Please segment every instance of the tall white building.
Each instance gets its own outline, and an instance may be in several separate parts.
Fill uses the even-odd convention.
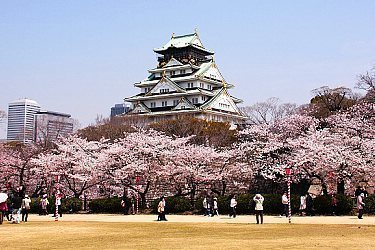
[[[157,67],[149,70],[149,75],[144,81],[133,84],[140,89],[140,93],[134,96],[123,99],[132,103],[133,109],[126,114],[131,114],[144,117],[150,122],[173,118],[179,115],[189,114],[201,119],[226,122],[237,124],[243,123],[246,119],[237,106],[241,100],[229,94],[228,90],[234,86],[226,82],[223,76],[220,72],[213,58],[214,53],[204,47],[196,31],[195,33],[181,36],[172,36],[169,42],[160,48],[153,50],[159,55]]]
[[[66,114],[57,112],[47,111],[41,111],[35,114],[34,138],[34,142],[47,142],[45,141],[53,142],[61,136],[66,136],[73,133],[74,122],[70,114]]]
[[[40,105],[35,101],[28,99],[21,99],[9,103],[8,112],[8,117],[7,140],[10,141],[19,141],[25,143],[29,143],[33,141],[34,135],[34,115],[40,111]]]

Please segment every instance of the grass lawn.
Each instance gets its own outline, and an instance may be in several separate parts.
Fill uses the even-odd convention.
[[[6,224],[0,225],[0,249],[13,249],[17,248],[38,249],[120,249],[196,249],[203,248],[207,249],[272,248],[287,248],[291,249],[300,248],[318,248],[375,249],[375,226],[339,225],[263,224],[265,225],[245,224],[201,223],[172,223],[168,222],[132,223],[86,222],[54,222],[30,222],[26,224]]]

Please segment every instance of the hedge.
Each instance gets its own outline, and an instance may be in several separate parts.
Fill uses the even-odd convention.
[[[95,199],[89,202],[89,208],[92,213],[120,213],[124,210],[123,209],[121,205],[121,198],[115,197],[113,198],[107,198],[99,199]]]
[[[82,202],[80,199],[76,198],[69,198],[67,199],[62,199],[62,203],[61,208],[63,213],[67,213],[68,212],[72,213],[77,212],[81,210]],[[30,211],[30,213],[39,213],[40,211],[40,198],[31,198]],[[50,197],[49,199],[48,197],[49,204],[47,208],[47,211],[52,214],[55,212],[55,202],[54,197]]]
[[[187,212],[192,210],[192,208],[191,203],[189,199],[185,197],[166,197],[166,203],[165,212],[168,213],[182,213]],[[157,207],[160,200],[161,199],[156,199],[151,203],[152,213],[157,213]]]
[[[236,195],[237,207],[236,213],[241,214],[254,214],[255,207],[255,203],[253,202],[253,198],[256,194],[239,194],[241,195]],[[281,195],[275,194],[266,194],[262,196],[266,199],[263,204],[265,214],[272,214],[277,215],[281,213],[283,209],[281,202]],[[218,196],[218,206],[219,214],[229,214],[230,210],[230,202],[231,196]],[[292,202],[291,206],[292,208],[292,212],[294,213],[298,212],[299,208],[299,197],[292,195]],[[198,213],[203,213],[203,198],[201,198],[196,201],[195,206]]]
[[[199,198],[192,204],[189,198],[185,197],[166,197],[166,213],[188,213],[203,214],[203,198]],[[122,213],[123,209],[121,206],[121,198],[113,197],[115,198],[95,199],[89,203],[89,209],[94,213]],[[274,215],[278,215],[282,212],[281,195],[277,194],[264,194],[265,201],[263,205],[265,214]],[[236,196],[237,204],[237,214],[253,214],[255,205],[253,201],[254,194],[241,194]],[[337,206],[336,215],[347,215],[354,212],[355,202],[352,198],[342,195],[337,195]],[[331,207],[331,196],[319,196],[314,199],[315,214],[320,215],[328,215],[332,214]],[[68,212],[73,207],[73,212],[80,211],[82,203],[81,200],[74,198],[62,200],[62,209],[64,213]],[[230,196],[217,196],[218,202],[219,214],[224,215],[229,214],[230,210]],[[370,214],[375,214],[375,195],[371,195],[365,198],[365,213]],[[300,197],[296,195],[292,195],[292,213],[296,215],[299,211],[299,207]],[[31,213],[39,213],[39,205],[40,199],[34,199],[33,197],[31,205]],[[157,205],[160,199],[155,199],[151,204],[151,212],[157,213]],[[48,209],[50,213],[54,212],[55,207],[53,198],[49,198],[50,205]]]
[[[368,214],[375,214],[375,195],[370,195],[364,199],[365,206],[364,207],[364,212]]]
[[[333,212],[331,208],[332,197],[328,195],[322,195],[324,196],[319,196],[314,199],[315,214],[322,215],[332,214]],[[353,199],[344,195],[336,195],[337,203],[336,215],[346,215],[350,214],[353,210],[354,206],[354,202]]]

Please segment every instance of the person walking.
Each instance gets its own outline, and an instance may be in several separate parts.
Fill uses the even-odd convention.
[[[128,208],[126,198],[126,196],[124,195],[121,201],[121,205],[123,212],[124,215],[128,215]]]
[[[134,215],[136,213],[135,208],[135,199],[134,195],[135,194],[131,195],[130,202],[131,203],[129,207],[129,213],[127,214],[131,214]]]
[[[204,211],[204,216],[208,216],[209,214],[209,203],[207,199],[207,197],[204,197],[203,201],[202,202],[203,207]]]
[[[27,194],[26,194],[23,200],[22,201],[22,207],[21,205],[22,211],[21,209],[22,215],[22,220],[23,222],[27,222],[28,220],[28,216],[30,208],[31,200]]]
[[[335,216],[337,212],[337,199],[335,194],[332,194],[331,197],[331,214]]]
[[[48,211],[47,210],[49,203],[47,196],[47,194],[44,194],[41,200],[41,215],[48,215]]]
[[[9,222],[9,215],[7,213],[8,210],[7,201],[3,201],[5,202],[1,202],[0,205],[0,224],[2,224],[4,219],[4,216],[7,216]]]
[[[314,208],[313,199],[311,195],[309,194],[311,193],[307,193],[306,196],[306,215],[311,216],[315,215],[314,214]]]
[[[213,200],[213,211],[212,216],[216,215],[219,216],[218,208],[218,204],[216,196]]]
[[[358,219],[363,219],[363,211],[365,203],[364,204],[363,200],[365,196],[364,192],[363,194],[362,192],[357,198],[357,203],[358,215]]]
[[[1,190],[4,192],[0,192],[0,224],[2,224],[4,219],[4,216],[6,216],[9,222],[8,203],[8,196],[6,188],[5,190]]]
[[[230,201],[230,212],[229,217],[232,217],[233,215],[233,218],[236,218],[236,208],[237,204],[236,197],[234,194]]]
[[[159,202],[158,205],[158,219],[156,220],[161,221],[167,221],[166,217],[165,216],[165,208],[166,202],[164,197],[161,197]]]
[[[300,213],[301,216],[305,216],[306,204],[306,197],[305,195],[301,195],[300,198],[300,205],[299,209]]]
[[[256,223],[259,224],[259,218],[260,216],[260,221],[262,225],[263,223],[263,207],[264,197],[260,194],[256,194],[253,199],[253,200],[255,203],[255,207]]]
[[[13,223],[19,224],[21,220],[22,201],[22,197],[19,196],[19,192],[15,192],[15,193],[12,200],[13,209],[12,213]]]
[[[7,203],[8,195],[4,192],[5,193],[0,193],[0,224],[2,224],[4,219],[4,215],[5,215],[8,209]]]
[[[287,218],[288,216],[288,211],[289,213],[288,209],[289,211],[288,207],[289,208],[288,202],[289,200],[286,192],[284,192],[282,196],[282,201],[283,211],[281,215],[281,217],[284,213]]]
[[[62,208],[61,210],[62,202],[62,195],[59,190],[56,195],[56,203],[58,210],[57,208],[57,213],[59,214],[56,214],[56,210],[54,216],[54,217],[58,216],[62,217]]]

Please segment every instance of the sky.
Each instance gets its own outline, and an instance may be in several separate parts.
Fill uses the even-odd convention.
[[[354,88],[358,75],[375,67],[375,1],[369,0],[291,0],[197,1],[193,0],[185,1],[158,0],[150,1],[94,1],[76,0],[36,1],[0,0],[0,110],[6,110],[9,102],[26,97],[37,101],[43,109],[67,113],[79,121],[82,127],[93,123],[98,114],[107,117],[110,113],[110,107],[128,97],[140,92],[132,85],[148,77],[147,69],[156,68],[157,62],[153,49],[162,46],[170,39],[172,32],[178,35],[192,33],[197,29],[204,46],[215,52],[215,61],[226,81],[234,85],[231,94],[244,100],[243,107],[277,96],[281,101],[301,104],[308,103],[312,96],[311,90],[325,85],[332,87],[344,86]],[[0,125],[0,138],[5,138],[5,122]]]

